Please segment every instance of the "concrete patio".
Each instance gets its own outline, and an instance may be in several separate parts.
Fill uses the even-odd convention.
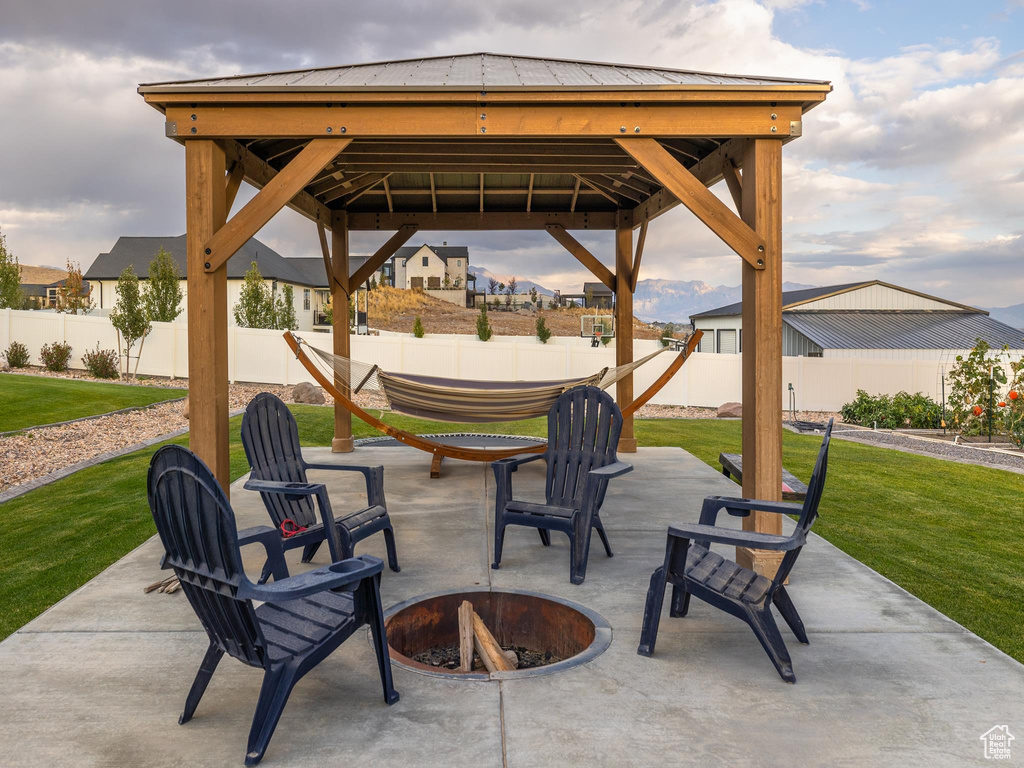
[[[511,588],[547,592],[582,604],[602,614],[614,629],[611,648],[592,662],[554,675],[500,682],[449,681],[394,668],[400,703],[384,706],[370,646],[361,632],[297,685],[264,760],[265,766],[392,765],[418,766],[659,765],[960,765],[983,761],[981,735],[996,724],[1024,733],[1024,667],[818,537],[812,537],[793,573],[791,593],[808,627],[811,644],[803,647],[784,629],[799,683],[783,684],[746,625],[695,600],[686,619],[663,619],[655,658],[641,658],[636,652],[648,576],[664,555],[664,529],[674,521],[695,521],[705,494],[738,494],[738,487],[680,448],[647,448],[630,457],[637,470],[612,484],[603,514],[616,556],[608,560],[595,537],[587,580],[579,588],[569,584],[567,542],[559,536],[544,550],[532,530],[509,529],[501,571],[490,570],[492,474],[487,466],[446,461],[442,480],[427,479],[428,456],[406,448],[373,447],[345,457],[310,449],[307,459],[385,464],[387,496],[397,535],[402,573],[383,572],[385,608],[419,594],[459,587]],[[0,762],[3,766],[240,766],[262,674],[229,659],[222,662],[192,722],[180,727],[176,720],[208,641],[183,595],[142,594],[142,587],[158,578],[159,541],[153,538],[0,645],[3,704]],[[357,505],[362,491],[359,476],[323,472],[336,511]],[[259,497],[242,490],[238,482],[232,493],[240,527],[267,522]],[[543,464],[535,463],[517,473],[516,488],[536,498],[542,491]],[[379,535],[358,550],[384,557],[383,539]],[[325,550],[313,565],[327,563]]]

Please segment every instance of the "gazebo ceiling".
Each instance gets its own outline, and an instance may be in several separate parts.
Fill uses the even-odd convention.
[[[675,204],[675,199],[615,140],[627,136],[653,137],[705,186],[720,179],[723,160],[740,166],[743,151],[732,139],[746,137],[793,138],[801,133],[801,114],[823,100],[832,87],[824,81],[719,74],[673,69],[478,53],[472,54],[140,85],[139,93],[167,115],[167,134],[174,138],[217,138],[233,163],[244,164],[246,180],[261,188],[316,138],[343,135],[352,141],[306,185],[290,206],[319,221],[340,210],[363,214],[415,215],[483,213],[594,214],[606,229],[616,211],[635,211],[638,218],[649,219]]]

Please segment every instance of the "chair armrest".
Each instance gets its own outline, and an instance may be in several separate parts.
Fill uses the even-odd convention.
[[[703,542],[712,542],[760,549],[780,551],[788,551],[802,545],[801,537],[791,536],[785,536],[748,531],[725,529],[714,526],[696,524],[698,525],[674,525],[669,527],[669,536]]]
[[[497,473],[499,465],[503,471],[511,472],[515,472],[521,465],[544,458],[545,453],[540,453],[519,457],[515,457],[502,459],[492,462],[492,466],[496,468],[495,470]]]
[[[367,501],[369,506],[379,506],[386,507],[383,492],[384,465],[370,466],[310,463],[303,462],[304,468],[308,470],[336,470],[358,472],[364,475],[367,492]]]
[[[262,480],[249,478],[242,487],[247,490],[283,495],[296,499],[306,496],[313,496],[326,487],[322,484]]]
[[[606,465],[597,469],[590,470],[589,475],[604,479],[611,479],[623,475],[632,471],[634,466],[624,462],[618,461],[611,464]]]
[[[713,504],[719,509],[725,509],[729,514],[746,517],[751,511],[761,511],[779,514],[799,515],[803,509],[802,504],[790,502],[772,501],[766,501],[733,497],[711,496],[704,501],[706,505]]]
[[[238,594],[240,598],[257,600],[270,603],[279,603],[304,597],[330,590],[350,590],[363,580],[382,572],[383,562],[378,558],[368,555],[364,555],[337,562],[314,570],[262,585],[243,583],[239,588]]]
[[[274,580],[278,581],[288,578],[289,574],[283,554],[283,548],[281,544],[281,531],[269,526],[257,526],[238,531],[238,546],[242,547],[251,544],[260,544],[265,548],[267,561],[270,563]]]

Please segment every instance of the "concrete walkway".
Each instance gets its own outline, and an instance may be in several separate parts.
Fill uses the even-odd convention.
[[[603,515],[617,556],[607,559],[596,538],[585,585],[571,586],[564,536],[544,550],[533,531],[509,529],[501,571],[490,570],[492,474],[480,464],[446,462],[442,480],[428,480],[429,456],[404,448],[373,448],[345,459],[386,465],[386,492],[397,534],[402,573],[384,572],[385,607],[419,594],[455,587],[487,586],[545,591],[581,603],[605,616],[614,630],[610,649],[588,664],[555,675],[502,682],[450,682],[395,668],[401,702],[390,708],[382,703],[371,647],[360,633],[297,685],[262,765],[269,766],[491,766],[816,765],[901,765],[953,766],[984,763],[981,734],[1000,724],[1024,740],[1024,667],[816,536],[805,549],[792,578],[791,593],[808,627],[811,645],[800,646],[784,628],[799,683],[783,684],[746,625],[695,600],[686,619],[663,619],[655,658],[635,654],[649,575],[663,557],[665,528],[673,521],[695,521],[703,495],[737,493],[736,486],[682,449],[646,448],[631,459],[637,470],[611,486]],[[183,595],[142,594],[142,587],[158,578],[159,543],[152,539],[0,645],[0,766],[241,766],[248,729],[260,684],[260,672],[225,658],[191,723],[180,727],[176,722],[207,641]],[[324,473],[336,511],[357,505],[361,482],[345,473]],[[241,527],[267,521],[258,498],[235,486],[232,493]],[[537,462],[516,474],[516,487],[541,495],[543,466]],[[359,549],[383,557],[382,536]],[[325,451],[309,451],[318,460],[338,460]]]

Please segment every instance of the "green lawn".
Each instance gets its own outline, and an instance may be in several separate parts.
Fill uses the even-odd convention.
[[[987,468],[958,464],[837,440],[833,444],[829,477],[816,532],[1016,658],[1024,662],[1024,604],[1019,599],[1018,566],[1024,542],[1024,476]],[[0,506],[4,524],[0,532],[0,635],[5,637],[154,533],[145,498],[145,472],[152,448],[93,467]],[[635,428],[641,446],[681,446],[717,469],[717,455],[721,450],[740,451],[740,423],[709,420],[640,420]],[[293,406],[304,445],[328,445],[332,434],[332,411],[312,406]],[[819,443],[818,438],[785,432],[783,446],[785,466],[802,478],[809,476]],[[389,414],[386,422],[423,433],[467,430],[465,425],[429,423]],[[506,425],[479,425],[470,430],[543,435],[543,419]],[[247,468],[238,438],[239,419],[232,420],[232,477],[239,477]],[[353,425],[357,438],[378,434],[357,421]]]
[[[131,386],[120,384],[10,374],[0,376],[0,403],[4,404],[0,412],[0,432],[4,432],[95,415],[135,406],[143,406],[187,395],[187,390],[153,387]]]

